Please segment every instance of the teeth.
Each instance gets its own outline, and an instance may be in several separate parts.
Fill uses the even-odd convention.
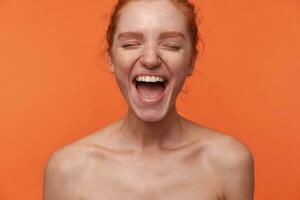
[[[146,82],[164,82],[166,79],[162,77],[158,76],[137,76],[135,79],[135,80],[141,82],[139,81]]]

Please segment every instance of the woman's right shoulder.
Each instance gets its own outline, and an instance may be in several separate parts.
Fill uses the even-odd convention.
[[[81,144],[76,143],[65,146],[53,152],[44,168],[44,199],[60,199],[71,196],[75,193],[74,189],[77,185],[82,176],[88,168],[90,162],[89,149]]]
[[[91,164],[96,160],[99,161],[105,158],[104,154],[101,151],[101,145],[97,143],[102,140],[103,140],[102,136],[104,131],[100,130],[83,138],[73,143],[66,145],[55,151],[51,154],[45,167],[45,172],[50,171],[56,173],[62,174],[66,176],[82,172],[84,168]]]
[[[87,158],[85,158],[84,154],[86,154],[85,149],[76,144],[69,144],[53,152],[49,158],[45,167],[45,174],[50,174],[56,176],[64,177],[68,177],[75,173],[80,171],[80,169],[84,166],[83,164]]]
[[[89,164],[93,164],[96,160],[97,163],[102,160],[106,159],[107,157],[102,147],[106,144],[107,140],[106,136],[108,132],[112,132],[116,125],[120,124],[120,122],[117,122],[101,129],[75,142],[71,144],[66,145],[52,153],[47,162],[45,169],[46,173],[48,171],[55,173],[63,174],[64,176],[68,176],[74,174],[82,172],[84,168],[88,167]]]

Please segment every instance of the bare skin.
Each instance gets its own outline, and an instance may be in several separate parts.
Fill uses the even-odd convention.
[[[197,125],[179,116],[178,121],[185,135],[178,132],[170,134],[158,143],[149,143],[140,137],[139,139],[126,136],[126,117],[98,132],[87,137],[56,152],[49,161],[45,171],[44,200],[97,200],[101,199],[110,200],[144,200],[148,199],[155,200],[163,199],[182,200],[249,200],[253,199],[253,158],[246,146],[233,138]]]
[[[253,200],[254,174],[253,157],[247,147],[236,139],[195,124],[183,118],[177,113],[175,102],[186,77],[190,74],[195,57],[188,31],[185,16],[168,0],[136,0],[124,7],[120,15],[111,51],[111,69],[115,74],[120,89],[128,105],[128,111],[125,117],[103,129],[57,151],[51,156],[45,170],[44,187],[44,200],[166,200]],[[138,90],[135,84],[136,77],[147,75],[163,77],[168,81],[160,98],[154,97],[155,89]]]

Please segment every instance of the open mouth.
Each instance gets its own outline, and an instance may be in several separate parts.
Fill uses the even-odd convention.
[[[167,78],[160,76],[153,76],[143,75],[141,76],[136,76],[133,82],[139,94],[146,99],[156,99],[163,95],[164,92],[169,82],[167,79]]]

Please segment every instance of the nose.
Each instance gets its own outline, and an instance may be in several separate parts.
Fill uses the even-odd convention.
[[[140,61],[142,65],[148,68],[154,68],[160,66],[162,62],[160,55],[156,46],[154,45],[145,46],[145,48],[143,50],[141,58],[141,61]]]

